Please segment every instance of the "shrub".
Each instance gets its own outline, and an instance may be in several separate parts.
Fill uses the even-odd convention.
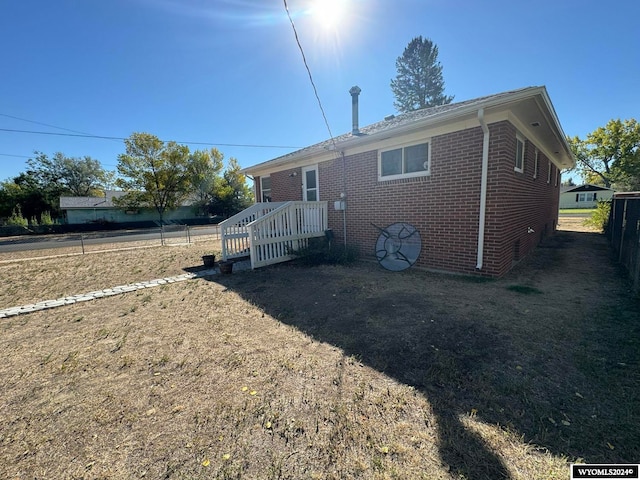
[[[50,211],[46,211],[41,213],[41,216],[40,225],[53,225],[54,223],[51,217]]]
[[[15,226],[28,227],[28,221],[22,215],[20,207],[16,206],[13,211],[11,216],[7,219],[6,224],[11,226]]]
[[[318,237],[309,239],[307,246],[297,250],[291,250],[290,254],[295,255],[300,264],[311,266],[326,264],[334,265],[336,264],[345,265],[355,262],[359,256],[359,252],[357,248],[353,246],[346,245],[334,241],[330,241],[324,237]]]
[[[584,221],[584,225],[590,226],[596,228],[601,231],[605,231],[608,223],[610,214],[611,206],[611,201],[601,201],[603,200],[597,202],[597,206],[590,218]]]

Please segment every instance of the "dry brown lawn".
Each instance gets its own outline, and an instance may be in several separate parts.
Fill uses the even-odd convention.
[[[562,231],[547,241],[503,279],[491,281],[412,270],[399,273],[386,272],[365,261],[350,267],[302,267],[291,264],[177,283],[56,309],[0,320],[0,346],[4,359],[0,367],[0,479],[120,479],[124,478],[209,479],[567,479],[569,462],[637,462],[640,457],[638,299],[631,296],[620,271],[610,260],[605,239],[580,227],[580,219],[561,222]],[[0,308],[184,273],[201,265],[200,255],[219,249],[214,242],[182,247],[160,247],[70,257],[0,263]]]

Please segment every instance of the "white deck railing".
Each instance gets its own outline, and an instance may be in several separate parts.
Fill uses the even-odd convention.
[[[309,238],[323,236],[328,227],[327,212],[327,202],[315,202],[291,201],[258,218],[247,225],[249,232],[249,244],[252,269],[293,259],[292,251],[305,247]]]
[[[271,202],[267,203],[257,203],[237,214],[227,219],[219,224],[221,237],[222,249],[222,256],[223,260],[248,256],[250,251],[249,232],[247,225],[259,218],[280,207],[288,202]]]

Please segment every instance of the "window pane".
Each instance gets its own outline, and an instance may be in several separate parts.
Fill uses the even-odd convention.
[[[381,176],[384,176],[400,174],[402,173],[402,149],[398,149],[389,151],[382,152],[381,157]]]
[[[313,190],[307,190],[306,194],[307,198],[307,201],[317,201],[317,192],[314,188]]]
[[[262,177],[260,178],[261,186],[262,198],[262,202],[270,202],[271,200],[271,178],[269,177]]]
[[[422,144],[404,148],[405,158],[405,173],[409,173],[422,171],[426,171],[428,168],[428,143]]]
[[[306,179],[306,188],[310,189],[311,188],[315,188],[317,187],[316,182],[316,171],[314,170],[310,170],[305,173]]]
[[[516,157],[515,166],[516,168],[521,170],[523,168],[524,150],[524,145],[522,141],[518,139],[517,140]]]

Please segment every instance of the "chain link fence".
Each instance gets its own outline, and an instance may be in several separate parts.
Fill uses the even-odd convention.
[[[25,235],[0,238],[0,261],[8,261],[27,258],[35,258],[59,255],[70,255],[162,246],[183,245],[220,240],[219,230],[218,226],[195,227],[184,225],[166,225],[160,227],[148,229],[122,230],[61,234],[39,235]]]

